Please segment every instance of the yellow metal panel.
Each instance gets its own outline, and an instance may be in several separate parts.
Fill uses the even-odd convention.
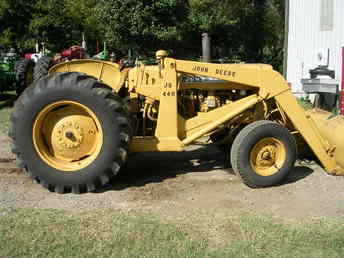
[[[253,99],[257,99],[257,95],[253,95],[242,99],[225,105],[221,107],[205,113],[201,113],[197,116],[193,118],[187,120],[186,119],[184,128],[185,128],[187,135],[189,135],[196,131],[201,127],[206,126],[210,123],[228,115],[231,112],[239,107],[242,107],[249,100]]]
[[[163,84],[163,79],[160,74],[158,66],[149,66],[141,65],[134,68],[129,71],[128,79],[129,83],[129,90],[138,94],[149,97],[156,100],[160,100],[161,91]]]
[[[260,70],[261,78],[261,83],[259,93],[260,96],[264,98],[270,98],[275,96],[283,92],[290,90],[290,88],[287,82],[282,75],[268,66],[261,66],[261,72]],[[294,96],[295,102],[296,100]]]
[[[160,141],[164,141],[164,137],[170,144],[177,144],[181,145],[180,141],[178,137],[178,122],[177,99],[178,96],[177,91],[177,74],[175,68],[175,61],[171,59],[169,62],[165,62],[165,68],[163,72],[164,76],[163,89],[161,90],[158,121],[155,135]]]
[[[178,60],[176,61],[177,67],[177,71],[180,72],[215,78],[238,84],[259,88],[259,95],[264,98],[270,98],[284,91],[289,88],[287,83],[280,74],[272,69],[273,66],[261,64],[216,64],[187,61]],[[166,63],[170,58],[165,58]]]
[[[159,151],[158,145],[159,143],[158,139],[155,137],[133,137],[133,139],[131,140],[129,148],[130,152],[150,152]]]
[[[245,98],[227,105],[225,106],[227,111],[225,115],[223,113],[224,110],[218,111],[218,113],[214,112],[217,110],[212,111],[216,118],[216,120],[209,121],[209,123],[204,127],[202,127],[194,133],[182,141],[183,144],[186,145],[191,143],[197,139],[201,137],[207,133],[215,129],[219,126],[233,118],[249,108],[253,106],[259,102],[260,98],[256,95],[252,95]]]
[[[310,116],[307,117],[305,112],[300,106],[297,102],[291,91],[285,91],[285,92],[275,97],[277,102],[279,103],[281,107],[295,127],[300,133],[319,159],[326,169],[326,170],[330,172],[336,170],[336,163],[333,157],[332,157],[326,152],[327,146],[325,144],[324,140],[319,133],[316,127],[311,120]]]
[[[261,84],[261,80],[259,71],[263,68],[260,68],[267,65],[260,65],[238,64],[218,64],[204,63],[191,61],[177,60],[177,71],[192,74],[210,77],[224,80],[228,81],[247,85],[260,86]],[[165,61],[169,60],[169,58],[166,58]]]
[[[137,87],[139,88],[135,88],[135,93],[148,97],[155,100],[160,100],[161,92],[161,88],[153,87],[155,88],[149,87]]]
[[[165,151],[182,151],[183,149],[181,144],[173,139],[167,139],[165,138],[161,141],[155,137],[150,136],[148,137],[134,137],[131,142],[130,144],[130,148],[129,148],[131,152],[146,152]]]
[[[335,159],[337,163],[340,168],[336,169],[336,171],[330,171],[337,175],[344,175],[344,160],[343,156],[344,150],[344,136],[343,132],[344,124],[344,117],[340,115],[335,116],[331,113],[321,110],[315,109],[313,110],[307,111],[307,115],[310,115],[319,132],[324,139],[326,139],[329,145],[329,151]]]
[[[50,69],[49,73],[62,72],[77,72],[84,73],[93,77],[94,77],[103,82],[107,85],[111,87],[118,92],[123,84],[127,76],[128,70],[120,71],[120,67],[117,63],[108,62],[97,60],[91,60],[85,59],[87,60],[75,60],[62,63],[58,64],[54,66]]]

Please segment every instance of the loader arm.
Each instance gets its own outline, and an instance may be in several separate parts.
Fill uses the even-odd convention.
[[[286,81],[278,72],[274,71],[270,65],[256,64],[213,64],[188,61],[176,60],[176,69],[178,73],[184,73],[215,78],[235,84],[239,84],[258,89],[258,94],[264,101],[273,97],[285,113],[294,126],[303,137],[328,172],[332,174],[341,174],[343,170],[336,162],[332,153],[333,147],[329,145],[327,141],[323,139],[311,118],[298,103],[296,99],[293,95]],[[179,87],[183,88],[183,84]]]

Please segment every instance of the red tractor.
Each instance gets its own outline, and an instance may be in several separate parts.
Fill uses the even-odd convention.
[[[54,65],[63,62],[75,59],[83,59],[87,58],[87,54],[85,48],[84,48],[80,46],[73,46],[68,49],[62,51],[62,52],[58,53],[53,57],[47,56],[43,56],[39,58],[36,64],[34,69],[34,73],[33,77],[34,81],[38,80],[48,74],[49,69]]]
[[[39,79],[48,74],[49,69],[54,65],[63,62],[75,59],[82,59],[87,58],[86,49],[80,46],[73,46],[57,54],[53,57],[49,56],[43,45],[42,49],[40,52],[37,45],[37,53],[29,53],[25,54],[23,59],[22,59],[17,62],[15,67],[17,86],[17,93],[19,96],[21,92],[34,81]]]

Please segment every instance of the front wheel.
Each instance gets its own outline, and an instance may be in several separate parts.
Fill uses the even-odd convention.
[[[62,193],[70,192],[79,193],[92,191],[110,181],[118,172],[126,160],[131,131],[127,113],[119,96],[113,93],[106,85],[102,84],[95,79],[86,75],[78,73],[57,73],[39,80],[33,87],[27,88],[17,102],[11,117],[11,127],[9,135],[13,140],[14,146],[13,150],[22,166],[27,170],[31,177],[51,191]]]
[[[296,142],[294,138],[286,128],[277,123],[263,120],[252,123],[242,129],[235,139],[231,151],[231,161],[234,172],[237,174],[246,185],[253,188],[265,187],[278,184],[285,179],[293,167],[297,156],[297,151]]]

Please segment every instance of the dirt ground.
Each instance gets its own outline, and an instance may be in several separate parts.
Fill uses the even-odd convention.
[[[255,211],[276,216],[288,218],[328,217],[335,218],[344,218],[344,177],[335,177],[327,175],[316,163],[299,162],[286,181],[280,186],[262,189],[251,189],[242,184],[230,169],[223,169],[224,155],[215,148],[209,148],[193,146],[188,151],[180,153],[151,153],[139,154],[129,159],[128,168],[113,183],[94,193],[79,195],[68,194],[62,195],[50,193],[42,187],[29,179],[21,170],[17,168],[9,149],[10,142],[6,135],[0,134],[0,208],[9,207],[25,207],[54,208],[78,211],[101,208],[109,208],[128,211],[132,210],[149,211],[172,216],[185,214],[195,209],[238,209],[246,211]]]

